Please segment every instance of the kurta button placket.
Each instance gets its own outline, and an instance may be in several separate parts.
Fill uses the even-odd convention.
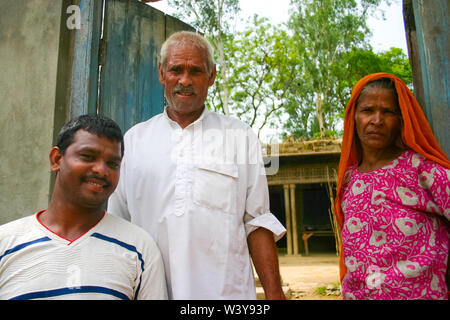
[[[190,163],[191,151],[192,147],[191,146],[192,142],[190,128],[186,128],[180,132],[179,140],[178,138],[176,148],[178,151],[176,158],[176,168],[175,201],[175,208],[174,212],[175,216],[181,216],[185,213],[186,209],[186,203],[188,188],[188,172]]]

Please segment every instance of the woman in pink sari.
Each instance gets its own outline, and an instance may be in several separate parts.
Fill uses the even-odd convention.
[[[335,212],[341,229],[342,245],[340,266],[342,290],[344,299],[447,299],[446,275],[450,240],[450,178],[449,161],[440,148],[417,102],[402,81],[393,75],[385,73],[370,75],[360,80],[354,89],[346,113],[342,152],[338,176],[338,199]]]

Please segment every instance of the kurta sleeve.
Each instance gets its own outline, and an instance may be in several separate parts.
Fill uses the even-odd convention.
[[[125,152],[124,156],[121,163],[120,176],[118,184],[114,192],[109,198],[108,202],[107,211],[111,214],[118,216],[130,222],[131,218],[128,208],[126,194],[126,161],[127,153]]]
[[[273,233],[275,241],[281,239],[286,232],[286,230],[276,217],[270,212],[269,193],[260,144],[259,140],[250,128],[248,131],[248,143],[249,163],[247,164],[248,176],[247,194],[244,218],[244,223],[247,236],[253,231],[260,227],[266,228]]]

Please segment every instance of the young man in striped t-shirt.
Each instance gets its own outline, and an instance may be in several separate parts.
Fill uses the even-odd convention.
[[[167,292],[163,264],[159,250],[152,238],[143,230],[120,218],[107,214],[104,209],[104,204],[118,183],[121,159],[123,154],[123,137],[120,129],[115,122],[105,117],[97,115],[85,115],[72,120],[63,127],[57,139],[57,145],[50,152],[50,169],[57,174],[54,189],[48,208],[30,216],[0,226],[0,299],[40,299],[44,298],[63,299],[167,299]]]

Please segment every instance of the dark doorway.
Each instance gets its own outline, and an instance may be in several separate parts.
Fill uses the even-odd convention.
[[[284,192],[282,186],[269,186],[270,208],[271,211],[282,224],[284,226],[286,226],[285,210],[284,199]],[[282,237],[277,243],[277,248],[286,248],[287,246],[286,236]]]
[[[303,185],[303,231],[322,230],[331,230],[332,228],[330,219],[329,215],[330,205],[331,205],[325,184],[307,184]]]

